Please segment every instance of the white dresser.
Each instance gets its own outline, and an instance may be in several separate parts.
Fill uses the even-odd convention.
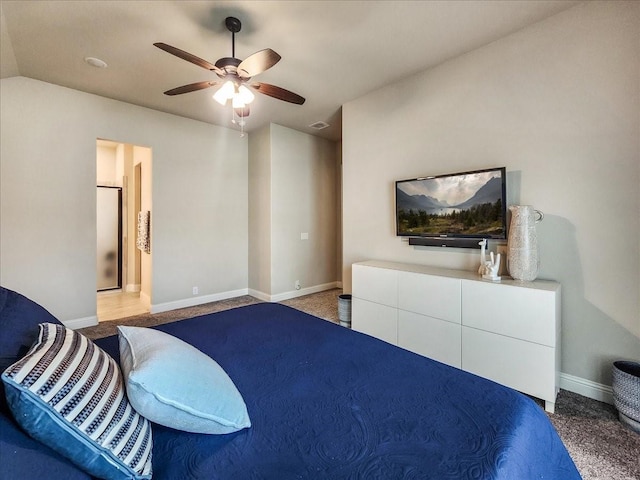
[[[560,367],[560,321],[561,285],[551,281],[521,282],[505,278],[500,282],[491,282],[472,272],[381,261],[369,261],[352,264],[352,328],[414,352],[492,380],[543,400],[547,411],[554,412]]]

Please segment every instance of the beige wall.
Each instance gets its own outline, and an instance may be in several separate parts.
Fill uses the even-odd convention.
[[[271,129],[269,124],[258,131],[251,133],[249,140],[249,215],[248,219],[249,227],[249,281],[248,286],[251,291],[262,292],[266,295],[270,295],[271,291]]]
[[[342,286],[342,258],[343,254],[342,241],[342,197],[343,193],[342,170],[342,141],[336,142],[336,173],[337,177],[336,184],[337,191],[336,210],[337,211],[336,218],[337,225],[336,230],[336,267],[337,279],[341,288]]]
[[[96,166],[97,170],[96,175],[96,185],[105,186],[121,186],[121,184],[117,182],[117,176],[116,172],[118,160],[118,151],[116,146],[97,145],[96,150]]]
[[[251,135],[250,142],[249,194],[250,212],[249,220],[250,242],[250,290],[256,295],[266,299],[281,299],[335,286],[337,279],[337,220],[338,180],[335,142],[310,135],[277,125],[272,124]],[[296,291],[296,281],[299,281],[300,289]],[[306,234],[309,239],[302,239],[302,234]]]
[[[411,247],[394,235],[394,180],[498,166],[507,167],[509,203],[531,204],[545,213],[545,220],[538,225],[541,262],[540,278],[554,279],[562,283],[562,369],[568,382],[574,377],[609,386],[611,362],[622,357],[640,360],[640,84],[640,2],[588,2],[425,72],[346,104],[343,108],[343,281],[346,291],[351,291],[351,262],[369,259],[383,259],[472,270],[477,267],[478,253],[474,250]]]
[[[150,252],[140,252],[140,297],[150,306],[154,303],[153,294],[153,265],[154,243],[155,238],[154,227],[155,213],[153,207],[153,199],[152,195],[153,181],[153,172],[152,149],[135,145],[132,147],[133,153],[133,167],[140,165],[140,211],[144,212],[150,211]],[[131,241],[135,244],[136,232],[132,232]],[[135,224],[137,229],[137,210],[134,214],[136,218]]]
[[[248,281],[247,184],[247,139],[240,137],[237,131],[210,125],[22,77],[14,77],[0,80],[0,284],[31,297],[64,321],[95,318],[96,194],[96,138],[150,147],[153,153],[152,195],[153,199],[152,235],[153,266],[151,282],[153,305],[161,307],[192,298],[192,286],[198,286],[201,297],[246,291]]]
[[[336,216],[337,182],[335,151],[335,143],[327,140],[277,125],[271,124],[272,174],[272,292],[276,294],[294,290],[297,279],[302,289],[335,283],[337,277],[335,266],[337,221]],[[302,234],[308,234],[306,241],[301,238]]]
[[[139,292],[141,287],[141,282],[140,251],[136,246],[137,224],[137,212],[140,211],[140,194],[136,185],[135,169],[134,162],[133,145],[127,144],[118,144],[118,149],[122,151],[124,176],[123,201],[123,213],[125,216],[123,223],[123,263],[124,287],[127,292]]]

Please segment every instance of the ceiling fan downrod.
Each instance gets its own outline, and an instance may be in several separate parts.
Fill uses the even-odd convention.
[[[225,24],[227,28],[232,34],[232,58],[235,58],[235,34],[241,31],[241,21],[234,17],[227,17],[225,20]]]

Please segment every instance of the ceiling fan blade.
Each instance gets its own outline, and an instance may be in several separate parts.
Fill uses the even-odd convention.
[[[152,44],[155,46],[171,54],[196,65],[211,71],[218,73],[224,74],[224,72],[214,65],[207,61],[187,52],[167,44],[160,42]]]
[[[261,93],[272,97],[277,99],[296,104],[301,105],[305,103],[305,98],[299,95],[285,89],[270,84],[262,83],[254,83],[249,86]]]
[[[238,75],[242,78],[249,78],[265,71],[273,66],[281,59],[280,55],[271,49],[267,48],[253,54],[248,57],[238,65],[237,70]]]
[[[191,92],[203,89],[217,85],[220,82],[210,81],[203,81],[174,88],[164,92],[164,94],[170,96],[182,94]]]

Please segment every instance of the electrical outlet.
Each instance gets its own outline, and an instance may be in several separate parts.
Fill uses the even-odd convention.
[[[298,280],[296,280],[295,284],[295,288],[296,290],[300,290],[301,288],[300,281]]]
[[[192,289],[192,293],[193,295],[197,295],[199,290],[197,286],[194,286]]]

